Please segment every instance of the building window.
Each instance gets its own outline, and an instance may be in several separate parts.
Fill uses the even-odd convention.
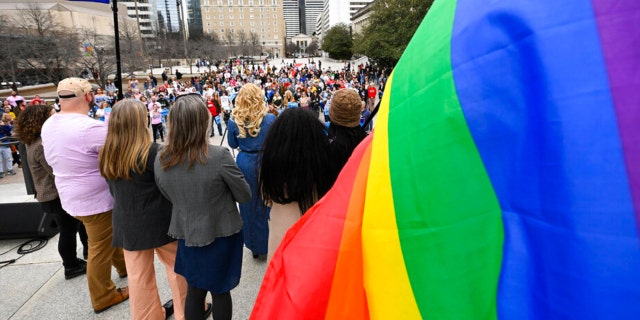
[[[254,12],[254,8],[252,7],[250,7],[249,10],[249,12]]]
[[[237,0],[237,5],[242,6],[243,4],[243,0]]]
[[[235,33],[235,31],[232,27],[229,31],[231,33]]]
[[[228,0],[228,4],[229,6],[233,6],[233,0]]]
[[[249,6],[253,6],[254,4],[254,0],[248,0]]]
[[[224,27],[224,22],[221,21],[219,24],[221,27]]]
[[[256,29],[255,28],[251,28],[251,32],[254,33],[256,32]]]
[[[233,12],[233,7],[229,7],[228,10],[229,12]]]
[[[224,20],[224,15],[219,15],[219,20]]]
[[[224,33],[225,31],[224,27],[223,29],[222,27],[220,30],[220,33]]]
[[[208,20],[210,20],[210,17],[207,13],[206,18]]]
[[[239,17],[239,19],[243,20],[244,19],[244,15],[242,14],[240,14]]]
[[[223,0],[218,0],[217,3],[220,7],[223,3]]]
[[[253,26],[251,27],[255,26],[255,22],[251,21],[250,24],[250,26]]]
[[[229,26],[234,26],[234,22],[232,21],[230,21],[229,24]]]
[[[234,15],[232,14],[230,14],[229,17],[230,20],[233,20],[234,19]]]
[[[250,20],[253,20],[254,19],[254,15],[251,14],[249,17]]]

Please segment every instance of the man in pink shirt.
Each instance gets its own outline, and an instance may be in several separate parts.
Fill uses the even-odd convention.
[[[18,106],[17,102],[20,101],[25,101],[25,99],[21,96],[16,94],[18,93],[14,90],[13,89],[10,96],[6,98],[6,99],[12,107],[16,107]]]
[[[91,86],[87,80],[79,78],[66,78],[58,84],[57,92],[61,106],[61,112],[50,117],[43,125],[41,135],[46,160],[52,167],[62,206],[70,214],[84,223],[88,236],[89,248],[87,266],[87,280],[94,312],[99,313],[129,298],[128,287],[116,288],[111,278],[111,263],[115,267],[121,278],[127,275],[122,248],[112,248],[112,213],[113,201],[106,180],[101,176],[98,165],[98,152],[104,143],[107,132],[107,123],[93,119],[87,116],[90,104],[94,98]]]

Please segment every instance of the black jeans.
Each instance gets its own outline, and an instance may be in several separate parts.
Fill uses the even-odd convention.
[[[164,141],[164,132],[162,123],[158,123],[160,124],[152,124],[153,134],[153,138],[154,142],[156,142],[158,134],[159,134],[160,138]]]
[[[76,246],[77,244],[76,233],[79,233],[81,241],[83,245],[83,253],[88,249],[86,230],[81,221],[69,215],[62,207],[59,198],[53,200],[39,203],[44,212],[52,215],[60,230],[60,234],[58,244],[58,251],[63,261],[63,266],[66,268],[72,268],[77,266],[79,262],[76,253]]]

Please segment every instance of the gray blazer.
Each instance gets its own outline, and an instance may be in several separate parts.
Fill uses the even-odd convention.
[[[213,242],[216,238],[230,236],[240,231],[242,227],[242,221],[236,202],[248,202],[251,198],[251,193],[249,185],[245,180],[229,151],[224,147],[209,145],[209,158],[206,164],[195,163],[191,169],[187,170],[188,163],[177,165],[164,171],[157,156],[154,166],[156,183],[161,191],[173,205],[169,234],[172,238],[185,239],[185,246],[205,246]]]

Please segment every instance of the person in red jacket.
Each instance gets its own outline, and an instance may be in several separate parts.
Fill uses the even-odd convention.
[[[214,137],[214,126],[218,125],[217,126],[219,134],[222,136],[223,132],[222,131],[221,123],[219,115],[220,111],[220,105],[219,101],[215,99],[210,95],[207,96],[207,101],[206,101],[208,109],[212,117],[210,137]]]
[[[41,99],[40,95],[36,94],[34,98],[30,101],[29,105],[33,106],[34,105],[45,104],[45,102]]]
[[[373,84],[374,83],[370,83],[368,88],[367,91],[367,108],[372,112],[375,107],[376,96],[377,94],[377,90]]]

